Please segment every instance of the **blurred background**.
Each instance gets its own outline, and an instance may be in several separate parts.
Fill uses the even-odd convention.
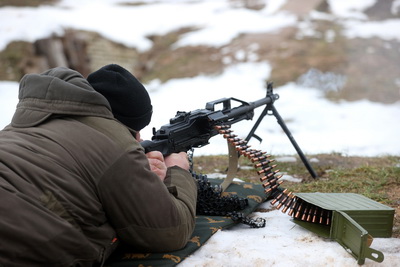
[[[294,81],[309,86],[320,87],[330,99],[356,100],[365,98],[374,101],[385,103],[394,103],[400,99],[400,35],[386,37],[383,32],[392,30],[383,24],[400,18],[400,1],[393,0],[375,1],[368,0],[346,1],[308,0],[304,1],[227,0],[213,2],[224,2],[233,9],[247,9],[254,12],[264,12],[269,5],[275,9],[270,14],[282,12],[295,16],[297,21],[275,31],[249,33],[244,32],[221,46],[193,45],[175,47],[176,42],[184,35],[199,30],[199,25],[183,25],[163,34],[149,34],[146,38],[150,41],[150,45],[145,51],[116,42],[96,31],[88,31],[66,25],[58,32],[48,32],[48,36],[29,41],[19,40],[10,40],[0,50],[0,80],[17,81],[25,74],[33,72],[38,73],[55,66],[67,66],[77,70],[85,75],[98,68],[111,62],[123,65],[130,70],[145,83],[156,78],[163,82],[173,78],[192,77],[202,74],[219,74],[227,64],[249,61],[268,61],[272,67],[271,76],[275,84],[281,85]],[[22,8],[46,8],[64,3],[66,10],[72,1],[44,0],[0,0],[0,8],[5,12],[9,7]],[[120,6],[133,7],[171,3],[192,5],[208,1],[111,1]],[[382,35],[363,35],[363,29],[352,28],[353,33],[348,32],[344,21],[351,19],[353,23],[370,22],[370,27],[378,27]],[[332,2],[356,2],[345,13],[340,11],[341,4]],[[35,31],[36,24],[17,25],[13,27],[26,27],[28,32]],[[76,20],[90,21],[92,14],[88,13],[83,17],[76,17]],[[130,27],[142,27],[147,21],[139,21]],[[7,16],[1,16],[0,20],[3,28]],[[164,18],[155,16],[149,20],[161,20]],[[78,5],[86,5],[85,1],[76,1]],[[185,16],[179,13],[175,16]],[[96,13],[95,7],[91,12]]]

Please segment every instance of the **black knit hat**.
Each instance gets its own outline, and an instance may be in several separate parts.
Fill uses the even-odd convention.
[[[149,124],[152,116],[152,107],[150,98],[148,93],[144,87],[129,71],[118,65],[114,64],[110,64],[103,67],[89,75],[87,79],[88,81],[96,91],[100,93],[109,101],[114,117],[125,125],[134,130],[139,131]]]

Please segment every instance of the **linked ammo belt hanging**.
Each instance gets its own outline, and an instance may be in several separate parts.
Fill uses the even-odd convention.
[[[237,166],[237,155],[231,155],[235,152],[250,159],[256,169],[257,175],[261,176],[260,179],[265,192],[272,199],[271,204],[276,206],[277,209],[299,220],[316,223],[324,225],[330,225],[331,222],[332,212],[321,208],[305,201],[300,198],[296,197],[294,193],[290,192],[286,189],[281,189],[280,186],[284,181],[280,180],[284,175],[278,173],[281,171],[278,169],[274,159],[268,154],[259,150],[251,148],[247,141],[238,137],[232,131],[230,125],[219,125],[214,127],[227,141],[229,148],[229,167],[228,174],[221,186],[223,191],[227,188],[236,174]]]

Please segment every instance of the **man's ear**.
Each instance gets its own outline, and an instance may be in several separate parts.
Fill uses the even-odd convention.
[[[143,141],[141,138],[140,131],[136,131],[135,135],[135,139],[139,142]]]

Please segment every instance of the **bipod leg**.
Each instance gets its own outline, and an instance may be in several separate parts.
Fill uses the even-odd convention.
[[[270,110],[269,105],[267,105],[262,112],[258,118],[256,122],[253,126],[251,130],[247,136],[245,140],[248,141],[253,137],[257,139],[257,140],[261,142],[262,141],[260,137],[255,134],[255,132],[258,127],[262,121],[265,116],[268,115],[268,111]]]
[[[313,178],[317,178],[317,175],[305,156],[300,148],[289,130],[283,120],[274,106],[275,105],[271,105],[270,107],[273,113],[273,114],[276,118],[278,123],[281,127],[289,139],[296,150],[302,161]]]

